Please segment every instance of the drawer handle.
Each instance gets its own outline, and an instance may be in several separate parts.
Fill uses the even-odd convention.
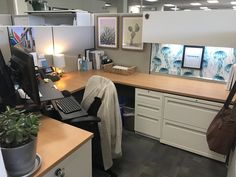
[[[162,98],[160,97],[153,96],[142,94],[139,93],[138,96],[143,97],[147,97],[148,98],[160,100]]]
[[[147,119],[155,121],[160,121],[157,119],[153,118],[146,116],[145,116],[141,114],[136,114],[139,116],[141,117],[139,118]]]
[[[160,109],[157,107],[153,107],[141,104],[138,104],[138,106],[146,108],[155,110],[159,111]]]
[[[58,168],[55,172],[56,177],[64,177],[65,175],[64,168],[60,169],[62,168]]]

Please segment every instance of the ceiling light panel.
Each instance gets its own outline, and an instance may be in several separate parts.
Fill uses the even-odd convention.
[[[146,0],[144,1],[151,2],[157,2],[159,0]]]
[[[215,4],[220,2],[217,0],[207,0],[208,3]]]
[[[172,4],[164,4],[165,7],[174,7],[176,5]]]
[[[201,3],[195,2],[191,3],[190,4],[190,5],[195,6],[201,6]]]
[[[230,4],[235,5],[236,5],[236,1],[231,1]]]

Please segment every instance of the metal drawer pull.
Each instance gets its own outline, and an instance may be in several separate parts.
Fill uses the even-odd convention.
[[[56,177],[64,177],[65,175],[64,168],[60,169],[62,168],[58,168],[55,172]]]

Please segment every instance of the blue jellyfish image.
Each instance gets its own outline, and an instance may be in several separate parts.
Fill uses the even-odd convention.
[[[161,73],[168,74],[169,70],[166,68],[162,68],[158,71]]]
[[[193,76],[193,71],[187,71],[185,72],[184,72],[183,76],[189,76],[187,77]]]
[[[234,64],[228,64],[226,65],[224,70],[228,73],[229,73],[233,65]]]
[[[223,51],[216,51],[213,56],[216,61],[217,61],[217,65],[218,65],[217,67],[217,71],[215,77],[214,75],[214,79],[219,80],[225,80],[223,76],[221,76],[221,71],[223,67],[223,64],[226,57],[227,59],[227,54]]]
[[[206,47],[205,50],[202,64],[202,69],[200,71],[200,77],[203,77],[204,73],[203,75],[203,70],[208,67],[209,60],[210,58]]]
[[[164,47],[161,49],[161,53],[164,57],[165,62],[166,64],[166,68],[168,71],[169,72],[170,67],[169,63],[169,59],[171,51],[169,47]]]
[[[234,60],[233,63],[236,63],[236,48],[234,48],[234,53],[233,51],[234,56]]]
[[[177,75],[181,75],[181,72],[182,60],[175,60],[173,63],[173,65],[176,69],[177,67]]]
[[[152,72],[157,72],[155,71],[159,70],[160,65],[161,67],[162,62],[160,58],[156,57],[154,57],[152,61],[152,67],[153,65]]]

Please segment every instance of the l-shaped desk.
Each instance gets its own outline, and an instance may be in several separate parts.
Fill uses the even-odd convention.
[[[136,73],[127,76],[104,72],[102,71],[89,71],[87,72],[73,72],[64,74],[60,81],[55,83],[59,90],[67,90],[74,93],[85,88],[87,81],[92,75],[98,75],[106,77],[110,79],[115,83],[134,87],[136,88],[149,90],[153,92],[172,94],[179,96],[189,97],[199,99],[221,103],[223,103],[229,93],[225,88],[226,88],[224,84],[187,79],[160,75],[152,75],[141,73]],[[42,176],[51,171],[63,160],[82,147],[82,145],[91,140],[93,134],[82,130],[46,117],[42,119],[42,123],[39,134],[37,152],[42,156],[43,160],[42,166],[38,172],[33,176]],[[174,146],[195,152],[195,151],[175,144]],[[154,127],[155,131],[158,127]],[[155,126],[155,123],[151,124]],[[199,132],[200,129],[195,132]],[[172,145],[174,144],[168,143]]]
[[[57,86],[59,90],[67,90],[73,93],[80,90],[84,88],[88,79],[93,75],[99,75],[111,79],[114,83],[146,89],[160,92],[192,97],[206,100],[211,101],[219,102],[223,103],[226,99],[230,91],[226,91],[226,85],[219,83],[207,82],[205,81],[188,79],[175,77],[160,75],[153,75],[141,73],[135,73],[131,75],[122,75],[104,72],[100,70],[96,71],[92,71],[84,72],[73,72],[64,74],[60,81],[56,82],[56,86]]]

